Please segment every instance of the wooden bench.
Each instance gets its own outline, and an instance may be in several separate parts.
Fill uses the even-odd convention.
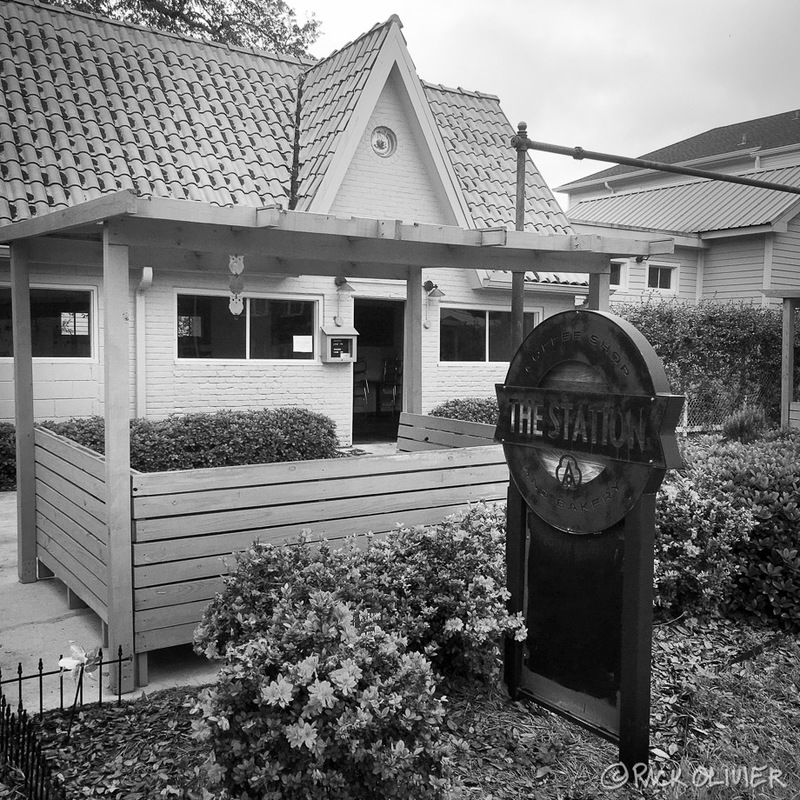
[[[493,444],[495,426],[481,423],[469,422],[434,416],[405,413],[400,414],[397,444],[399,452],[412,452],[428,450],[482,446]]]

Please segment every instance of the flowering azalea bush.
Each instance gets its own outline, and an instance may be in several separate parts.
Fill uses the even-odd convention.
[[[333,592],[313,591],[302,604],[288,586],[280,589],[262,636],[228,650],[226,662],[214,687],[204,690],[194,708],[196,737],[211,744],[213,755],[207,766],[209,782],[221,799],[264,800],[339,800],[384,798],[434,800],[447,796],[452,748],[440,731],[444,713],[441,699],[436,696],[434,678],[429,662],[421,653],[408,652],[403,638],[382,628],[373,615],[344,601]]]
[[[691,479],[672,472],[657,496],[654,571],[655,613],[661,617],[673,617],[687,611],[693,614],[718,613],[730,595],[736,573],[736,564],[733,553],[737,543],[747,540],[754,526],[752,514],[746,509],[737,509],[719,499],[697,493]]]
[[[463,514],[456,515],[435,526],[396,529],[383,539],[370,539],[365,549],[352,546],[334,550],[326,544],[312,545],[305,540],[291,546],[255,545],[238,556],[235,571],[227,578],[225,589],[209,606],[195,635],[195,649],[214,659],[223,657],[228,647],[240,645],[262,632],[281,592],[289,591],[298,603],[305,602],[313,590],[336,590],[343,599],[356,603],[377,616],[382,627],[406,638],[409,649],[427,654],[437,671],[446,675],[458,674],[488,680],[496,680],[501,666],[500,643],[505,635],[524,640],[526,633],[521,615],[510,615],[506,609],[505,566],[505,514],[503,505],[478,504]]]

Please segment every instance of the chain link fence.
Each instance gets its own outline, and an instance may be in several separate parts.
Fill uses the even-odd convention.
[[[780,394],[780,382],[764,387],[752,387],[733,389],[740,381],[723,382],[718,379],[711,379],[707,385],[700,387],[693,387],[682,392],[686,398],[677,431],[682,434],[711,433],[721,431],[725,420],[732,414],[745,408],[755,408],[763,410],[769,423],[777,424],[779,420]]]

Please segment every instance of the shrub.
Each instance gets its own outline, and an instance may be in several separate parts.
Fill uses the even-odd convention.
[[[688,450],[698,491],[738,509],[747,509],[755,520],[750,536],[738,542],[734,550],[737,572],[730,610],[752,614],[764,621],[773,621],[790,630],[800,630],[800,558],[797,553],[800,535],[800,430],[769,432],[757,441],[746,444],[734,441]]]
[[[313,592],[302,605],[291,592],[279,598],[265,627],[265,635],[230,651],[215,686],[202,692],[193,712],[202,716],[194,725],[198,738],[210,742],[214,754],[207,768],[210,785],[222,789],[222,797],[284,800],[402,798],[438,799],[447,796],[451,747],[441,733],[443,706],[437,697],[431,667],[422,654],[406,652],[402,637],[383,630],[367,612],[344,602],[332,592]]]
[[[331,549],[325,544],[313,547],[306,541],[287,547],[257,544],[238,556],[235,571],[226,580],[225,590],[211,602],[195,635],[195,649],[211,657],[221,657],[230,646],[240,646],[254,636],[264,635],[264,620],[268,619],[285,584],[299,603],[305,602],[312,591],[337,589],[344,599],[359,604],[377,616],[381,625],[406,639],[410,650],[427,654],[439,673],[493,680],[500,673],[500,642],[504,634],[524,638],[525,629],[520,615],[509,616],[505,602],[505,516],[503,507],[480,504],[461,515],[455,515],[436,526],[398,529],[380,541],[370,541],[366,548]]]
[[[725,440],[734,440],[744,443],[752,442],[760,436],[768,427],[766,415],[763,409],[746,406],[732,414],[723,421],[722,428],[722,435]]]
[[[748,509],[732,509],[728,503],[711,497],[703,497],[694,489],[690,480],[672,472],[657,496],[654,575],[655,613],[660,618],[676,617],[683,613],[698,615],[718,613],[730,594],[736,568],[732,554],[734,547],[750,535],[754,522]]]
[[[429,415],[459,420],[496,425],[499,413],[497,401],[493,398],[472,397],[461,399],[452,399],[432,409]]]
[[[10,423],[0,422],[0,491],[13,491],[16,487],[16,444],[15,429],[14,425]]]
[[[224,411],[212,413],[195,413],[158,420],[137,419],[131,420],[131,466],[139,471],[148,472],[331,458],[337,455],[338,442],[333,421],[324,415],[301,408],[292,407],[251,411]],[[51,430],[102,454],[104,450],[104,421],[102,416],[42,423]]]

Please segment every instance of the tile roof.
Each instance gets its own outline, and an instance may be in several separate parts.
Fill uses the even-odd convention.
[[[298,190],[297,199],[300,208],[315,195],[348,125],[385,38],[389,27],[397,18],[392,16],[386,23],[374,26],[371,30],[325,59],[312,66],[303,77],[300,121]]]
[[[774,223],[800,204],[797,195],[771,190],[711,180],[702,180],[610,195],[579,202],[568,210],[568,217],[573,222],[619,225],[676,232],[695,233],[725,230]],[[747,177],[800,187],[800,166],[745,173]]]
[[[317,193],[392,24],[400,24],[394,16],[319,63],[203,42],[28,0],[1,0],[0,5],[0,225],[80,203],[125,188],[144,196],[170,197],[223,205],[286,205],[294,186],[301,202]],[[514,226],[516,155],[509,142],[515,133],[494,96],[423,83],[424,91],[477,227]],[[526,229],[544,234],[572,233],[569,222],[536,168],[528,162]],[[300,85],[300,136],[294,137]],[[292,174],[297,144],[299,168],[294,183]]]
[[[509,143],[516,132],[501,109],[496,96],[424,83],[424,89],[455,171],[461,185],[477,227],[513,227],[515,223],[516,152]],[[526,172],[526,201],[525,230],[543,234],[572,234],[569,222],[533,162],[529,160]]]
[[[119,189],[131,189],[143,196],[171,197],[228,205],[266,205],[286,200],[291,169],[296,81],[305,64],[293,59],[272,57],[264,53],[204,43],[25,0],[7,0],[0,5],[0,223],[6,223],[75,204]]]
[[[800,144],[800,111],[792,110],[783,113],[718,127],[643,155],[638,158],[674,164],[700,160],[741,151],[745,153],[756,150],[764,151],[787,146]],[[569,183],[560,188],[604,179],[636,171],[640,168],[624,165],[617,165]]]

